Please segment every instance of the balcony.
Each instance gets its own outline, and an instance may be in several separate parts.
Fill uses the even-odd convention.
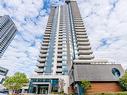
[[[81,36],[77,36],[77,40],[80,40],[78,41],[82,40],[86,40],[87,39],[88,41],[88,36],[86,35],[79,35]]]
[[[44,38],[43,43],[47,43],[51,40],[49,39],[45,39]]]
[[[46,33],[45,32],[44,37],[50,37],[51,34]]]
[[[81,17],[78,17],[74,18],[74,20],[82,20],[82,18]]]
[[[45,63],[46,59],[44,58],[39,58],[38,61],[41,62]]]
[[[45,30],[45,31],[44,35],[46,33],[51,34],[51,30]]]
[[[62,58],[57,58],[57,61],[62,63]],[[59,63],[58,62],[58,64],[59,64]]]
[[[63,33],[63,31],[59,31],[59,35],[62,35]]]
[[[49,30],[47,31],[51,30],[52,27],[48,27],[50,26],[46,27],[46,30]]]
[[[76,43],[80,46],[83,46],[90,45],[90,42],[84,42],[83,43],[84,39],[80,40],[83,42],[78,42]]]
[[[82,31],[82,32],[87,30],[83,29],[78,29],[80,28],[77,29],[76,27],[75,31],[79,32],[77,31]]]
[[[91,60],[81,60],[77,59],[72,61],[74,62],[72,63],[76,63],[85,64],[89,64],[93,61]]]
[[[63,50],[62,49],[58,49],[58,52],[63,52]]]
[[[85,35],[77,35],[77,38],[87,38],[88,37],[86,33],[85,31],[85,33],[83,32]],[[79,33],[83,33],[81,32],[76,32]]]
[[[44,46],[48,46],[50,44],[48,43],[43,43],[40,45]]]
[[[50,28],[46,28],[45,31],[51,31],[51,29]]]
[[[57,47],[62,49],[63,46],[59,46]]]
[[[86,35],[88,34],[84,31],[86,30],[82,31],[76,31],[76,35]]]
[[[51,28],[52,27],[52,23],[47,23],[47,27],[46,28],[48,28],[48,27]]]
[[[79,55],[82,54],[80,55],[87,54],[92,54],[93,53],[92,50],[79,50]]]
[[[51,26],[52,24],[53,23],[49,21],[47,24],[48,27],[48,25]]]
[[[41,54],[38,56],[43,57],[47,57],[47,54]]]
[[[57,68],[57,71],[55,72],[61,72],[62,74],[62,68]]]
[[[85,30],[85,28],[81,25],[77,25],[76,24],[75,29],[81,29]]]
[[[44,36],[43,40],[44,39],[45,40],[49,40],[50,38],[50,36]]]
[[[62,67],[62,63],[57,63],[58,68],[59,67]]]
[[[59,42],[63,41],[61,40],[63,39],[58,39]]]
[[[62,45],[62,42],[58,42],[58,45]]]
[[[48,48],[48,46],[42,46],[41,49],[43,50],[47,50]]]
[[[44,68],[45,64],[41,64],[43,63],[40,64],[40,63],[36,65],[38,67]]]
[[[83,22],[74,22],[74,26],[77,27],[83,27],[84,29],[84,25]]]
[[[79,55],[78,59],[86,60],[87,58],[87,60],[92,59],[95,57],[92,55]]]
[[[36,70],[35,68],[35,72],[39,73],[43,73],[45,71],[42,69],[37,68]]]
[[[50,41],[50,37],[48,38],[49,37],[45,37],[44,39],[43,37],[43,42],[41,43],[48,43]]]
[[[77,43],[84,42],[88,42],[90,41],[86,38],[84,39],[77,39]]]
[[[57,54],[57,56],[62,56],[64,54]]]
[[[47,53],[48,50],[40,50],[40,53]]]
[[[78,50],[88,50],[92,48],[89,46],[78,46]]]
[[[82,20],[76,19],[78,20],[74,20],[74,23],[79,23],[84,24]]]
[[[61,39],[64,37],[60,36],[57,38]]]

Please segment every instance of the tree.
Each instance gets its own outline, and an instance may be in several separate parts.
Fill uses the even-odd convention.
[[[119,80],[121,87],[123,90],[127,91],[127,70],[125,73]]]
[[[87,80],[83,80],[82,82],[81,80],[81,86],[86,90],[90,88],[91,86],[91,82]]]
[[[18,72],[16,73],[12,76],[6,78],[3,84],[8,90],[12,90],[12,92],[13,92],[17,91],[23,87],[23,85],[29,82],[29,80],[25,74],[23,73]]]

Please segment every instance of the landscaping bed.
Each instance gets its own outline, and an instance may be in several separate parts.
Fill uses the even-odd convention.
[[[127,95],[127,92],[119,92],[117,93],[97,93],[94,95]]]

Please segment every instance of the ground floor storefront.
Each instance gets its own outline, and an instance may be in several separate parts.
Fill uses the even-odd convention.
[[[35,76],[35,74],[32,78],[31,76],[29,87],[28,93],[39,94],[49,94],[47,95],[54,93],[62,93],[60,92],[68,94],[69,80],[68,75],[41,75],[37,76],[39,75]]]
[[[29,93],[42,94],[47,94],[53,92],[58,92],[59,88],[59,80],[57,79],[31,79],[30,85],[29,88]]]

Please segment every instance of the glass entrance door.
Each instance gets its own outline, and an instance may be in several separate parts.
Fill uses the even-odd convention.
[[[44,85],[40,86],[42,85],[38,86],[38,94],[48,94],[48,86],[42,86]]]

